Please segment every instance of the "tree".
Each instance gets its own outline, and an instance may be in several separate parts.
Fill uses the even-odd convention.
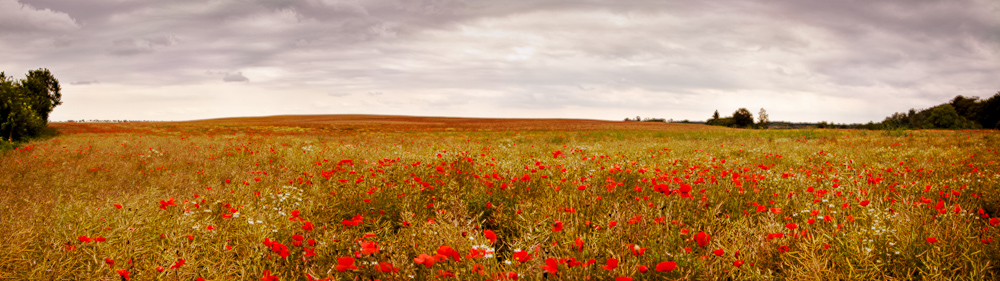
[[[715,110],[713,114],[711,119],[714,120],[716,120],[720,118],[720,116],[718,110]]]
[[[61,99],[61,88],[57,79],[56,80],[49,70],[41,69],[29,71],[25,79],[21,82],[21,86],[27,91],[26,98],[30,105],[37,115],[46,125],[50,114],[54,107],[62,104]]]
[[[0,71],[0,134],[0,138],[10,142],[21,140],[39,135],[46,126],[48,117],[53,108],[61,104],[61,96],[59,83],[46,68],[30,71],[25,79],[20,81],[15,81]]]
[[[764,108],[761,108],[758,114],[758,120],[759,120],[758,124],[759,124],[761,128],[768,128],[769,123],[770,123],[768,114]]]
[[[753,124],[754,119],[751,113],[745,108],[740,108],[733,113],[733,120],[736,126],[743,128],[747,127]]]

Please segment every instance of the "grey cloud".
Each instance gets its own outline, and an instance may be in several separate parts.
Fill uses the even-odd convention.
[[[65,13],[46,9],[41,9],[21,3],[16,0],[0,0],[0,29],[7,33],[42,32],[67,32],[76,30],[81,27],[75,20]]]
[[[127,56],[145,53],[150,53],[158,49],[176,44],[178,40],[176,37],[168,35],[160,35],[162,36],[157,36],[138,39],[134,38],[118,39],[113,41],[109,53],[118,56]]]
[[[96,80],[83,80],[81,81],[76,81],[69,83],[72,85],[86,85],[95,84],[99,84],[100,82]]]
[[[249,79],[242,74],[242,72],[237,72],[235,73],[228,73],[224,76],[222,80],[225,82],[249,82]]]
[[[199,85],[222,81],[249,82],[244,72],[256,78],[252,86],[259,91],[324,93],[331,97],[366,96],[395,101],[403,97],[417,101],[399,105],[441,107],[459,100],[537,112],[550,108],[619,108],[625,110],[656,110],[653,105],[674,104],[705,93],[739,93],[764,101],[776,93],[807,93],[844,100],[863,100],[866,95],[880,94],[902,99],[918,96],[926,100],[946,100],[957,94],[985,96],[995,92],[995,80],[1000,74],[1000,16],[1000,3],[994,0],[912,1],[727,0],[703,1],[594,0],[516,0],[494,1],[444,0],[241,0],[196,1],[120,0],[0,0],[0,5],[27,3],[14,9],[0,9],[0,28],[8,28],[11,10],[22,16],[57,19],[15,29],[25,35],[0,34],[0,52],[11,55],[10,67],[33,68],[41,64],[72,77],[116,77],[114,85]],[[205,76],[204,69],[239,70],[243,72],[212,72]],[[108,60],[102,53],[129,58]],[[668,116],[703,120],[702,116]],[[95,67],[108,72],[93,76]],[[467,92],[481,95],[465,100]],[[177,38],[160,34],[183,36],[183,45]]]

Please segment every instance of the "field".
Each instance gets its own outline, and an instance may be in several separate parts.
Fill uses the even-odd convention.
[[[384,116],[283,116],[160,123],[53,123],[62,134],[0,153],[0,228],[7,232],[0,246],[0,279],[61,280],[590,280],[914,280],[1000,280],[1000,218],[1000,134],[993,131],[738,130],[698,125],[578,120],[424,118]]]

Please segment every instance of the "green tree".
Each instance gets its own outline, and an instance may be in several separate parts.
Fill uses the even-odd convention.
[[[951,104],[943,104],[936,107],[929,109],[928,117],[925,119],[924,128],[956,129],[966,129],[979,127],[975,123],[960,115]]]
[[[718,110],[715,110],[713,114],[711,119],[714,120],[716,120],[720,118],[720,116]]]
[[[754,123],[754,119],[751,113],[745,108],[740,108],[733,113],[733,117],[734,125],[738,127],[744,128],[749,126]]]
[[[17,141],[36,136],[40,134],[46,126],[48,117],[53,108],[61,104],[61,96],[59,83],[46,68],[28,72],[26,79],[17,82],[0,71],[0,139],[4,139],[9,142]]]
[[[761,108],[758,114],[758,125],[762,128],[767,129],[769,125],[770,121],[769,120],[769,116],[764,108]]]
[[[46,125],[49,115],[55,107],[62,104],[61,99],[61,88],[57,79],[53,76],[49,69],[41,69],[29,71],[25,79],[21,82],[21,86],[25,89],[26,99],[37,116],[41,118]]]

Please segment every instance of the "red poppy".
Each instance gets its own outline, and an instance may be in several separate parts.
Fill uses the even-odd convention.
[[[273,275],[270,274],[272,273],[268,270],[264,270],[262,273],[263,276],[258,280],[263,281],[278,281],[280,277]]]
[[[724,250],[720,248],[721,249],[717,249],[712,252],[714,254],[717,256],[721,256],[724,255]]]
[[[542,268],[550,273],[554,273],[553,274],[558,272],[558,260],[554,258],[549,258],[545,260],[546,265],[542,266]]]
[[[863,207],[868,206],[870,202],[869,200],[864,200],[862,201],[861,201],[859,205]]]
[[[160,204],[160,208],[166,210],[166,207],[169,206],[177,206],[175,202],[173,197],[171,197],[167,200],[169,201],[160,200],[159,202]]]
[[[603,269],[608,270],[613,270],[618,266],[619,262],[619,260],[614,258],[609,258],[606,263],[606,265],[602,267]]]
[[[315,226],[311,223],[312,222],[306,221],[301,228],[306,231],[309,231],[314,230]]]
[[[662,262],[658,263],[656,267],[656,271],[663,272],[669,272],[673,270],[677,267],[676,262],[672,261],[665,261],[667,262]]]
[[[787,245],[783,245],[778,247],[779,252],[782,253],[789,251],[789,247]]]
[[[379,253],[379,247],[376,242],[372,241],[373,242],[364,241],[360,242],[362,249],[361,254],[364,255],[371,254],[375,254]]]
[[[582,252],[582,251],[584,247],[584,240],[581,238],[579,237],[575,239],[574,244],[575,248],[579,251],[577,252]]]
[[[186,264],[186,261],[183,259],[179,259],[169,268],[171,269],[175,269],[179,268],[185,264]]]
[[[641,273],[646,273],[648,271],[648,267],[647,267],[643,265],[639,265],[638,267],[638,271]]]
[[[109,268],[113,268],[114,262],[112,259],[108,258],[105,259],[106,264],[110,265],[109,266]]]
[[[488,230],[484,230],[484,237],[489,240],[491,244],[496,242],[495,241],[497,240],[497,237],[495,233],[491,230],[487,229]]]
[[[703,248],[707,246],[711,239],[709,235],[703,232],[700,232],[695,235],[695,240],[699,246]]]
[[[336,266],[336,270],[341,271],[353,270],[358,268],[358,267],[354,265],[355,261],[356,260],[352,257],[347,256],[345,257],[337,257],[338,265]]]
[[[526,251],[515,251],[513,255],[516,260],[522,263],[526,262],[532,259],[532,255],[527,253]]]
[[[381,262],[377,265],[379,265],[379,271],[383,273],[395,273],[399,272],[399,269],[393,266],[391,263],[387,262]]]
[[[992,226],[995,226],[1000,225],[1000,218],[992,218],[989,220],[989,224]]]
[[[78,239],[80,242],[87,243],[92,241],[92,239],[91,239],[86,236],[79,236]]]
[[[785,227],[791,230],[794,230],[798,228],[797,224],[793,223],[789,223],[785,225]]]
[[[554,232],[559,232],[563,230],[563,224],[562,222],[557,220],[556,222],[555,220],[552,230]]]
[[[928,243],[935,243],[939,241],[938,238],[934,237],[930,237],[926,238],[926,240]]]
[[[458,251],[455,250],[451,247],[447,245],[443,245],[438,248],[437,253],[438,254],[442,256],[449,257],[450,257],[457,262],[460,261],[461,255]]]
[[[421,264],[428,268],[430,268],[435,262],[435,258],[429,255],[425,254],[421,254],[417,256],[419,257],[414,258],[414,262],[417,264]]]
[[[125,269],[121,269],[116,271],[123,280],[130,280],[129,274],[131,274]]]
[[[736,267],[741,267],[744,263],[744,261],[742,260],[738,260],[734,261],[733,265]]]
[[[616,277],[615,281],[632,281],[633,279],[629,277]]]

